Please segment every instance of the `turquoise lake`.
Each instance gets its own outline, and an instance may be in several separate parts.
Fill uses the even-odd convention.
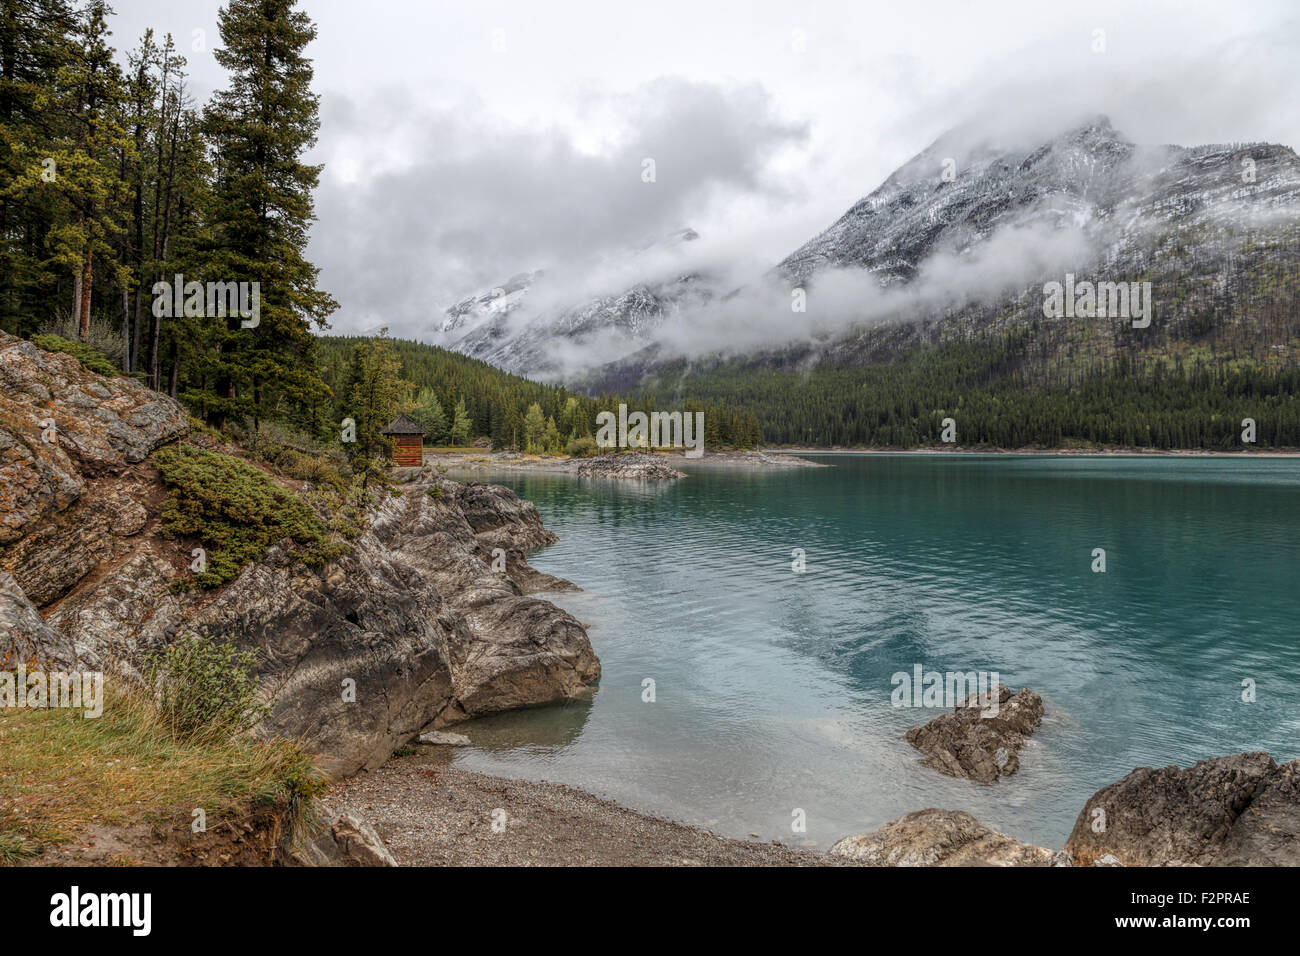
[[[961,809],[1022,840],[1059,849],[1089,795],[1139,766],[1185,765],[1210,756],[1264,748],[1280,762],[1300,755],[1300,460],[1025,456],[808,456],[831,466],[761,472],[703,464],[678,483],[629,483],[537,474],[492,476],[535,503],[560,541],[529,558],[538,569],[573,580],[583,591],[548,596],[586,624],[604,673],[593,700],[492,717],[462,726],[475,745],[457,750],[456,765],[501,775],[562,782],[723,834],[820,846],[924,807]],[[1044,696],[1045,721],[1021,754],[1020,773],[988,786],[948,778],[921,766],[901,735],[942,710],[892,706],[892,674],[919,666],[936,671],[996,671],[1013,690],[1028,686]],[[790,829],[794,809],[806,812],[807,833]],[[795,548],[805,551],[806,572],[791,571]],[[1092,571],[1096,548],[1105,549],[1106,572]],[[655,702],[643,702],[644,680],[654,680]],[[1254,681],[1256,701],[1243,701],[1244,681]]]

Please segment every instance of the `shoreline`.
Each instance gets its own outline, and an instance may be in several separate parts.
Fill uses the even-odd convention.
[[[687,459],[679,452],[658,451],[651,454],[665,464],[685,471],[733,468],[758,472],[808,468],[834,467],[828,463],[803,457],[848,457],[859,456],[902,457],[911,456],[975,458],[1051,457],[1056,458],[1252,460],[1279,460],[1300,459],[1300,450],[1232,451],[1139,449],[990,449],[929,447],[906,449],[882,448],[823,448],[794,446],[790,447],[768,447],[752,452],[729,451],[709,452],[699,459]],[[599,458],[574,458],[485,450],[472,452],[425,449],[424,462],[451,471],[486,475],[519,474],[551,474],[578,477],[579,465]],[[611,476],[616,480],[627,480],[636,476]]]
[[[617,456],[599,456],[580,458],[501,451],[444,451],[436,449],[424,449],[424,462],[444,469],[489,474],[516,473],[539,473],[578,476],[578,469],[583,464],[606,459],[617,460]],[[690,469],[717,467],[734,467],[755,470],[780,470],[830,467],[824,464],[805,460],[792,453],[763,451],[732,451],[706,452],[702,458],[688,459],[681,452],[660,451],[645,453],[669,466]],[[610,476],[622,481],[635,476]]]
[[[858,864],[817,849],[726,837],[705,829],[627,807],[572,785],[501,777],[453,767],[450,746],[420,746],[414,756],[394,757],[375,770],[359,773],[331,787],[330,800],[364,817],[401,866],[849,866]],[[504,820],[505,831],[493,832],[493,820]]]
[[[1254,451],[1243,450],[1231,452],[1198,450],[1128,449],[976,449],[960,447],[950,449],[931,446],[911,449],[857,448],[768,447],[763,452],[770,455],[804,455],[827,456],[835,455],[906,456],[1012,457],[1017,456],[1036,457],[1167,458],[1281,459],[1300,458],[1300,450]]]

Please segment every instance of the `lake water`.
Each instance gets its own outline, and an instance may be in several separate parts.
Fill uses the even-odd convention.
[[[495,716],[463,726],[476,745],[457,752],[457,765],[500,775],[564,782],[724,834],[827,845],[923,807],[962,809],[1017,838],[1059,849],[1089,795],[1138,766],[1184,765],[1214,755],[1265,748],[1281,763],[1300,754],[1300,461],[1024,456],[833,456],[814,457],[832,467],[762,472],[705,466],[676,483],[628,483],[521,474],[493,477],[534,502],[561,541],[530,558],[537,568],[572,580],[585,590],[551,597],[586,624],[604,674],[592,701]],[[1022,753],[1020,773],[988,786],[950,779],[921,766],[901,735],[942,711],[891,706],[892,675],[918,665],[937,671],[995,670],[1013,691],[1027,685],[1045,698],[1045,721]],[[790,831],[794,809],[806,812],[807,834]],[[806,572],[791,571],[794,548],[806,552]],[[1095,548],[1105,548],[1106,571],[1093,572]],[[1255,681],[1256,701],[1242,701],[1245,680]],[[645,679],[654,680],[655,702],[642,701]]]

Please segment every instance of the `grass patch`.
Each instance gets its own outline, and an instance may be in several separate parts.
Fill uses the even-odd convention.
[[[298,496],[277,484],[267,473],[246,461],[226,454],[182,444],[159,449],[152,457],[162,479],[171,491],[162,508],[161,532],[166,536],[199,539],[206,552],[206,570],[196,572],[196,582],[205,587],[216,586],[234,578],[247,563],[261,559],[272,544],[289,539],[301,561],[311,565],[324,564],[346,551],[346,546],[331,540],[328,528],[314,510]]]
[[[0,864],[18,864],[81,835],[89,826],[124,824],[164,816],[163,825],[188,826],[192,808],[204,808],[209,829],[221,819],[242,817],[252,807],[281,804],[288,807],[291,826],[300,825],[314,798],[324,790],[324,777],[296,742],[281,740],[263,742],[215,731],[190,735],[177,733],[171,720],[143,690],[108,682],[103,715],[87,719],[79,709],[2,709],[0,720]]]

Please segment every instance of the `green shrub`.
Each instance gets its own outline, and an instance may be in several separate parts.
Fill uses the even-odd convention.
[[[121,370],[108,358],[92,346],[85,343],[70,340],[54,334],[42,334],[31,337],[31,341],[39,347],[47,351],[59,352],[73,356],[90,371],[106,376],[117,376]]]
[[[258,701],[259,680],[252,673],[257,658],[253,652],[237,652],[232,644],[189,636],[146,656],[145,679],[155,692],[158,709],[178,737],[188,740],[207,735],[229,738],[252,728],[268,714],[272,705]]]
[[[40,335],[49,335],[78,344],[85,344],[104,357],[117,369],[121,368],[123,358],[127,354],[126,343],[121,331],[120,321],[93,316],[84,336],[79,317],[66,310],[58,310],[54,317],[37,330]]]
[[[565,452],[569,457],[591,457],[599,454],[599,447],[594,439],[589,436],[582,436],[572,440],[566,445]]]
[[[261,559],[272,545],[289,538],[299,559],[310,565],[324,564],[346,551],[346,547],[330,540],[328,529],[315,511],[298,496],[279,485],[262,470],[238,458],[188,445],[173,445],[154,452],[153,459],[165,484],[172,489],[162,508],[161,533],[170,537],[198,538],[206,551],[206,570],[196,573],[197,583],[211,588],[234,578],[247,563]]]

